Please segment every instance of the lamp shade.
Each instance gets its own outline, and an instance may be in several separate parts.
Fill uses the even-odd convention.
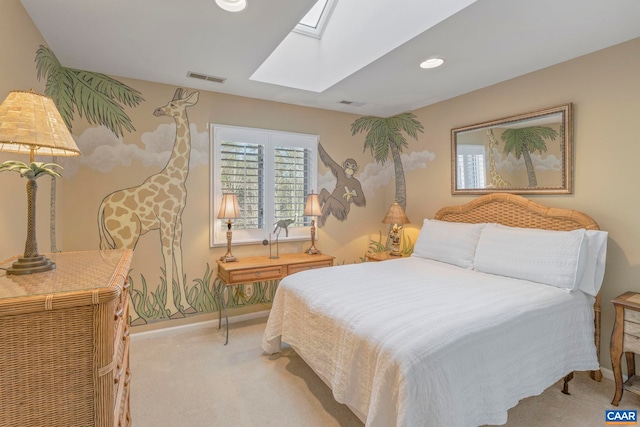
[[[240,211],[238,202],[236,194],[227,193],[222,195],[222,201],[219,212],[217,216],[220,219],[234,219],[240,217]]]
[[[396,201],[391,205],[386,214],[382,222],[382,223],[393,224],[405,224],[410,222],[403,209]]]
[[[0,151],[37,155],[56,156],[73,156],[80,155],[80,151],[53,101],[50,97],[30,91],[11,91],[0,106]]]
[[[318,195],[313,192],[307,196],[304,212],[304,216],[319,216],[323,213],[319,202]]]

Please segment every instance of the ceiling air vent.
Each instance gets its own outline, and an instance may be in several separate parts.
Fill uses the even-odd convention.
[[[187,73],[187,77],[199,79],[208,81],[216,83],[223,84],[226,80],[226,78],[211,76],[199,73],[189,72]]]
[[[341,100],[343,101],[339,101],[338,103],[351,106],[358,107],[365,105],[365,103],[361,102],[350,101],[346,100]]]

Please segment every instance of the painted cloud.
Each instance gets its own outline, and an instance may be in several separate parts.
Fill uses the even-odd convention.
[[[65,168],[64,177],[70,177],[75,175],[81,166],[89,168],[107,174],[119,166],[130,166],[133,160],[140,161],[145,167],[154,166],[164,167],[168,161],[175,140],[176,126],[174,122],[170,124],[161,124],[152,132],[146,132],[142,134],[141,139],[143,147],[133,144],[124,143],[122,137],[117,137],[107,128],[103,126],[88,128],[79,136],[73,136],[82,154],[81,156],[57,158],[58,162]],[[208,132],[198,132],[195,124],[190,125],[192,145],[190,163],[190,168],[200,165],[208,164],[209,154],[209,137]]]

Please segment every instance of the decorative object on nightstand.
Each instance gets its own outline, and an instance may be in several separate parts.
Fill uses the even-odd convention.
[[[77,156],[81,153],[53,101],[50,97],[30,91],[11,91],[0,106],[0,151],[24,154],[30,154],[30,164],[17,161],[7,161],[0,165],[0,171],[14,171],[28,179],[26,187],[28,200],[27,234],[24,255],[16,260],[7,271],[7,275],[22,275],[48,271],[55,268],[55,264],[46,257],[39,254],[36,236],[36,196],[37,186],[36,179],[46,175],[60,177],[55,168],[60,166],[53,163],[35,162],[35,155],[56,156]]]
[[[231,253],[232,230],[231,232],[231,219],[235,219],[240,217],[240,211],[236,194],[228,193],[222,195],[222,203],[217,217],[220,219],[227,219],[227,231],[226,235],[227,239],[227,253],[219,259],[225,262],[235,262],[239,260]]]
[[[388,237],[390,240],[389,246],[390,250],[389,254],[392,256],[402,256],[400,249],[400,241],[401,237],[400,234],[403,225],[410,222],[403,209],[396,200],[389,208],[382,222],[386,224],[393,224]]]
[[[614,397],[612,401],[612,406],[617,406],[622,396],[624,389],[640,396],[640,377],[636,376],[635,369],[635,353],[640,354],[640,293],[631,292],[627,292],[612,300],[615,310],[615,321],[611,339],[610,348],[612,365],[616,388]],[[625,354],[628,376],[628,380],[623,383],[621,360],[623,352]]]
[[[315,233],[316,235],[315,218],[323,213],[319,202],[318,195],[312,191],[307,197],[304,212],[304,216],[311,216],[311,246],[304,252],[311,255],[320,254],[322,253],[315,247]]]

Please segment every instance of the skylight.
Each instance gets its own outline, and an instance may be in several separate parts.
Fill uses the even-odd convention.
[[[320,93],[342,81],[357,71],[368,65],[475,2],[476,0],[413,0],[400,3],[410,3],[412,7],[398,7],[397,2],[386,0],[351,0],[338,2],[334,0],[318,0],[306,0],[313,5],[307,14],[317,7],[322,9],[315,36],[308,32],[301,34],[300,28],[314,29],[301,23],[296,26],[251,76],[249,80]],[[312,25],[320,10],[309,16]],[[324,26],[323,21],[330,15],[330,25]]]
[[[315,4],[296,26],[293,31],[301,34],[314,37],[320,39],[329,19],[337,0],[318,0]]]

